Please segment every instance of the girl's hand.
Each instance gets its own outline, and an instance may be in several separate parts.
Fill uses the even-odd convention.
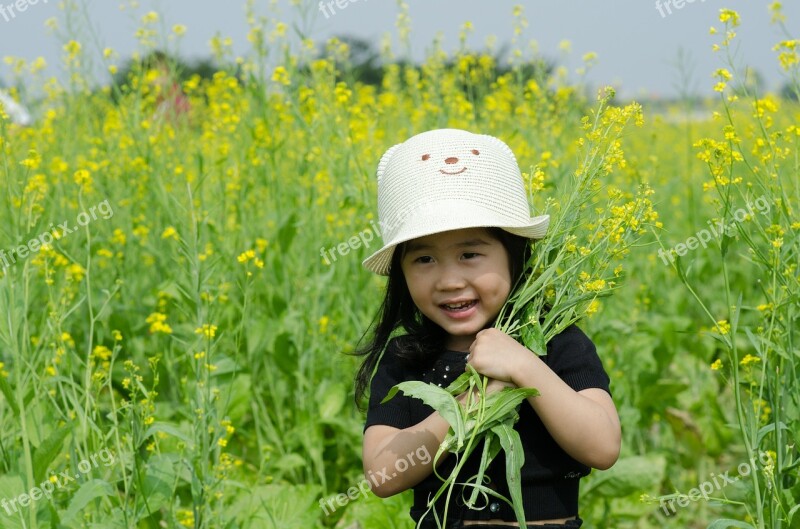
[[[479,373],[497,381],[514,383],[514,377],[525,365],[533,360],[533,353],[509,336],[498,329],[491,328],[479,331],[470,348],[467,362]]]

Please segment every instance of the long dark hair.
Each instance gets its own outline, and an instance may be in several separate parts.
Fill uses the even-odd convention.
[[[367,337],[374,328],[371,340],[365,345],[356,349],[354,355],[365,357],[355,377],[355,402],[363,410],[362,400],[366,393],[374,370],[382,353],[395,333],[402,330],[402,337],[398,341],[397,355],[410,366],[424,367],[433,361],[437,353],[443,349],[447,336],[443,329],[420,312],[414,303],[401,268],[401,263],[405,249],[405,242],[396,248],[393,254],[384,299],[371,325],[360,339],[359,344]],[[501,243],[508,253],[511,282],[513,287],[518,285],[530,257],[531,243],[529,239],[509,233],[499,228],[489,227],[487,231],[490,236]]]

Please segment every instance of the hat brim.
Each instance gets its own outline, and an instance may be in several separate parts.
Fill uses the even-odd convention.
[[[397,246],[410,240],[437,233],[461,229],[487,227],[500,228],[510,233],[531,239],[541,239],[546,235],[549,224],[549,214],[525,219],[498,219],[497,211],[491,211],[476,204],[471,204],[467,211],[463,207],[462,201],[459,208],[448,207],[448,204],[435,203],[417,211],[404,220],[404,224],[392,240],[387,242],[382,248],[365,259],[361,264],[367,269],[379,275],[388,275],[394,251]]]

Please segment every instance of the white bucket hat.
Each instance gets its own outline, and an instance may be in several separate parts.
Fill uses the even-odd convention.
[[[548,214],[530,218],[530,207],[519,167],[511,149],[498,138],[457,129],[439,129],[424,132],[388,149],[381,158],[377,169],[378,191],[378,213],[384,247],[363,261],[363,267],[380,275],[388,275],[394,250],[400,243],[431,234],[458,229],[481,227],[497,227],[514,234],[533,239],[540,239],[546,234],[549,221]]]

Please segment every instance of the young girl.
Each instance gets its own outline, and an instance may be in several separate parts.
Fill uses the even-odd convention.
[[[360,353],[366,357],[356,377],[356,398],[359,402],[369,385],[370,393],[363,443],[363,466],[376,495],[385,498],[413,487],[414,503],[410,514],[420,527],[437,527],[432,511],[423,518],[429,501],[442,484],[433,472],[434,458],[413,457],[421,452],[435,454],[448,431],[449,423],[420,400],[399,394],[381,405],[391,387],[406,380],[421,380],[445,387],[469,365],[489,379],[488,392],[510,387],[535,387],[541,394],[522,403],[517,424],[526,459],[520,475],[526,522],[532,527],[581,527],[578,511],[579,479],[593,468],[608,469],[618,458],[621,432],[617,412],[609,391],[609,379],[591,341],[574,325],[547,343],[547,355],[541,358],[493,326],[499,312],[523,272],[532,240],[544,237],[550,217],[532,217],[519,167],[509,147],[497,138],[453,129],[427,131],[387,150],[377,169],[379,217],[385,246],[363,262],[365,268],[389,278],[373,339]],[[479,510],[463,505],[472,489],[456,487],[447,517],[449,527],[517,527],[512,507],[490,495]],[[487,469],[488,486],[510,499],[502,451]],[[476,448],[459,475],[459,483],[476,474],[482,450]],[[437,472],[446,477],[453,469],[457,459],[452,455],[439,458]],[[436,504],[436,519],[444,518],[444,494]]]

